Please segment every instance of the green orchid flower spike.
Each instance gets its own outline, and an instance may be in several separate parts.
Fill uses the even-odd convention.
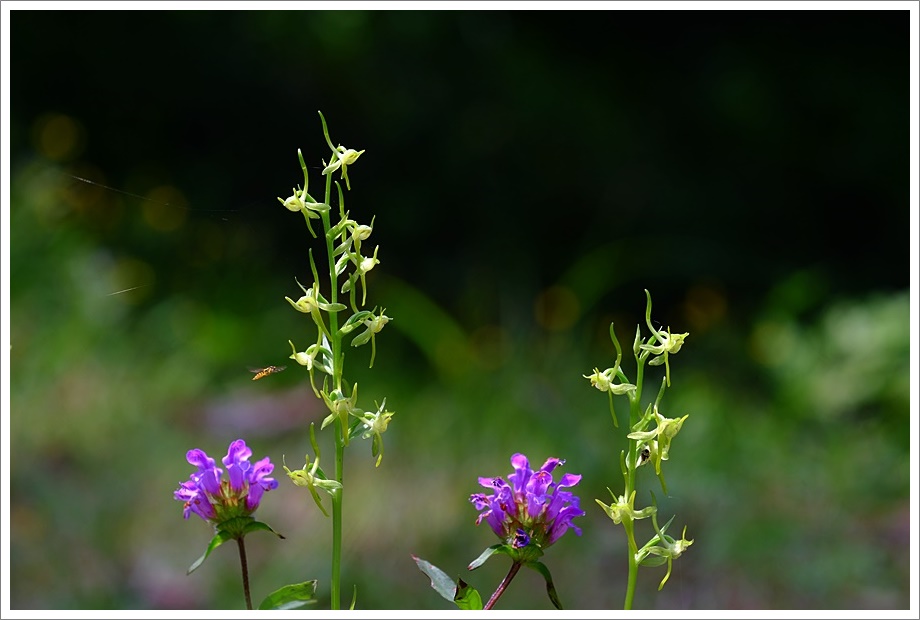
[[[619,395],[628,394],[635,391],[636,387],[634,384],[626,383],[615,384],[613,380],[618,367],[609,368],[602,372],[595,368],[593,375],[583,375],[583,377],[589,379],[593,387],[603,392],[608,392],[614,395]]]
[[[617,353],[615,364],[601,373],[596,366],[592,374],[583,376],[598,390],[607,393],[614,425],[618,427],[613,405],[613,396],[625,396],[629,408],[628,447],[618,455],[624,484],[624,492],[617,494],[608,489],[614,501],[610,504],[595,500],[615,525],[623,525],[627,537],[628,569],[624,609],[631,609],[635,593],[639,566],[659,566],[667,562],[668,572],[658,588],[662,588],[670,574],[671,564],[692,542],[685,539],[676,540],[664,534],[667,525],[659,529],[656,521],[657,509],[653,498],[653,505],[639,509],[635,507],[637,486],[640,481],[639,470],[643,465],[654,462],[654,469],[664,492],[668,493],[661,464],[668,459],[672,442],[690,415],[670,419],[660,413],[659,406],[666,390],[670,385],[669,356],[679,352],[689,333],[672,334],[669,327],[666,331],[655,330],[651,320],[651,294],[645,289],[647,301],[645,321],[651,335],[647,341],[643,339],[641,325],[637,327],[632,349],[636,365],[635,380],[631,382],[621,366],[622,350],[611,323],[610,336]],[[643,409],[642,392],[646,381],[645,374],[646,366],[666,366],[657,397]],[[655,533],[650,542],[640,548],[636,541],[636,521],[651,517]]]
[[[671,443],[673,439],[681,429],[685,420],[690,416],[687,414],[680,418],[668,418],[660,414],[658,410],[658,405],[664,390],[664,381],[656,402],[648,407],[644,416],[633,428],[633,432],[629,433],[626,437],[641,442],[645,442],[650,448],[650,458],[655,464],[656,474],[661,475],[661,462],[667,460]],[[648,430],[642,430],[651,422],[655,422],[655,428]]]
[[[320,341],[311,345],[304,352],[297,352],[294,343],[289,340],[292,350],[292,355],[289,357],[301,365],[306,367],[308,371],[311,387],[317,398],[321,398],[320,394],[315,384],[314,373],[314,369],[318,369],[328,375],[332,375],[332,369],[327,365],[326,361],[331,359],[332,354],[328,347],[323,343],[327,343],[325,339],[322,335]]]
[[[321,430],[337,419],[341,421],[343,428],[347,428],[347,422],[350,415],[360,418],[364,412],[356,407],[357,399],[357,383],[354,383],[351,396],[346,397],[341,389],[335,390],[327,394],[324,390],[321,394],[324,401],[331,413],[322,421]],[[347,445],[350,433],[345,433],[344,438],[344,444]]]
[[[362,307],[366,302],[366,275],[381,261],[376,257],[380,246],[376,246],[373,255],[369,257],[365,257],[355,252],[346,252],[340,260],[340,264],[346,258],[352,262],[355,266],[355,271],[343,284],[340,292],[345,293],[352,291],[356,282],[360,279],[362,290]]]
[[[317,325],[321,332],[328,337],[328,333],[325,326],[325,322],[320,314],[320,310],[328,312],[339,312],[347,309],[346,305],[339,303],[331,303],[319,293],[319,287],[316,283],[307,290],[295,277],[295,281],[304,293],[296,302],[286,296],[285,298],[293,308],[299,312],[311,315],[311,317]]]
[[[363,345],[370,341],[372,350],[369,368],[373,367],[376,351],[376,345],[375,338],[377,334],[381,332],[385,325],[392,319],[384,314],[385,308],[377,315],[371,314],[369,317],[364,319],[361,323],[365,328],[363,332],[355,336],[351,342],[351,346],[356,347]]]
[[[327,214],[330,208],[329,204],[317,202],[313,198],[307,191],[308,183],[308,177],[307,168],[300,149],[298,149],[298,156],[304,176],[304,185],[303,189],[293,188],[291,196],[286,199],[278,198],[279,202],[289,210],[293,212],[301,212],[304,216],[309,231],[314,238],[316,238],[316,234],[312,227],[310,220],[315,219],[321,219],[321,214]]]
[[[671,573],[673,560],[679,558],[694,541],[686,539],[686,525],[679,541],[664,533],[673,520],[673,516],[664,527],[659,528],[657,522],[657,515],[653,514],[652,521],[656,534],[648,543],[635,553],[636,563],[645,566],[659,566],[667,562],[667,572],[659,584],[658,591],[662,589],[668,580]]]
[[[382,460],[383,452],[383,434],[386,430],[391,419],[395,414],[385,410],[386,398],[379,406],[376,412],[364,412],[359,419],[360,424],[356,428],[356,432],[363,432],[361,436],[364,439],[372,438],[372,456],[376,457],[376,465],[378,468]]]
[[[648,362],[650,366],[656,366],[664,364],[666,368],[666,378],[668,387],[670,387],[670,375],[669,362],[668,358],[669,354],[676,354],[681,348],[689,333],[675,334],[671,334],[669,327],[667,332],[657,331],[652,325],[650,316],[652,304],[650,293],[646,289],[647,301],[646,319],[647,325],[653,336],[660,343],[656,345],[645,344],[639,345],[641,350],[647,351],[656,356]]]
[[[602,392],[607,392],[612,419],[615,427],[618,428],[618,423],[613,404],[613,395],[628,395],[631,399],[635,396],[636,385],[627,382],[615,384],[614,377],[618,377],[625,382],[625,375],[620,369],[620,363],[622,359],[622,351],[614,330],[614,326],[611,322],[610,329],[610,335],[618,353],[614,366],[602,372],[595,367],[592,375],[583,375],[584,378],[589,379],[593,387]]]
[[[310,433],[311,441],[316,457],[311,467],[309,455],[305,455],[305,464],[303,469],[292,471],[283,463],[283,468],[295,486],[306,487],[324,516],[329,516],[324,507],[318,494],[317,489],[323,490],[331,495],[344,487],[340,482],[328,479],[319,467],[320,453],[315,437],[314,426],[311,422]]]
[[[344,240],[333,250],[333,255],[338,256],[353,250],[354,254],[361,255],[361,243],[369,239],[373,231],[374,217],[369,225],[362,225],[351,219],[345,219],[338,225],[331,230],[331,234],[336,237],[342,234],[342,231],[347,231],[347,235],[343,235]]]
[[[320,111],[323,133],[330,152],[323,161],[324,192],[315,199],[308,191],[309,172],[302,153],[298,149],[298,158],[303,175],[303,186],[294,188],[288,199],[277,198],[288,211],[302,213],[310,233],[320,245],[314,261],[314,248],[307,248],[312,285],[307,288],[294,278],[303,294],[297,299],[285,297],[286,302],[299,313],[309,316],[314,326],[308,325],[312,344],[299,351],[293,340],[303,341],[303,335],[289,339],[290,358],[308,371],[310,386],[315,396],[323,401],[329,413],[321,422],[320,429],[331,427],[335,449],[333,477],[327,478],[319,467],[319,452],[313,439],[314,429],[310,429],[316,460],[311,462],[308,455],[303,469],[293,471],[284,468],[295,485],[307,487],[317,504],[325,514],[317,491],[324,490],[332,495],[332,567],[330,585],[331,610],[340,610],[342,562],[344,451],[352,438],[370,439],[372,443],[372,454],[380,466],[383,447],[382,437],[394,414],[380,405],[376,411],[365,412],[358,404],[357,383],[346,379],[346,354],[350,349],[371,342],[370,367],[374,365],[376,353],[376,337],[391,319],[382,311],[363,309],[368,297],[367,285],[374,277],[367,275],[380,263],[377,245],[370,256],[366,256],[374,229],[375,217],[370,217],[370,224],[360,224],[345,208],[345,188],[350,189],[349,170],[366,151],[333,144],[325,118]],[[335,177],[337,170],[345,182],[344,186]],[[316,380],[316,370],[323,374],[321,383]],[[321,230],[313,230],[314,223],[321,225]],[[356,295],[361,286],[361,296]]]
[[[351,190],[347,172],[347,167],[354,164],[357,160],[366,150],[359,151],[341,146],[333,146],[324,117],[321,115],[324,133],[327,143],[332,151],[333,157],[329,164],[325,166],[322,175],[328,175],[341,168],[341,177],[345,180],[347,188]]]
[[[617,496],[608,487],[608,491],[615,501],[609,505],[605,504],[598,499],[595,499],[596,503],[606,512],[614,524],[626,523],[630,523],[635,520],[643,519],[651,516],[655,514],[657,510],[654,506],[649,506],[637,511],[634,507],[634,502],[636,493],[635,489],[627,498],[622,495]]]

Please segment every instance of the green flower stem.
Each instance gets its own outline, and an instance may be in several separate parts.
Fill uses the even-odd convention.
[[[248,566],[244,542],[244,538],[242,536],[237,539],[241,565],[243,587],[247,610],[251,610],[253,609],[252,605],[248,572]]]
[[[333,355],[333,383],[334,389],[340,389],[344,362],[344,355],[341,345],[341,335],[338,328],[338,313],[330,311],[329,316],[330,325],[329,329],[331,336],[331,344]],[[335,269],[335,264],[333,239],[329,235],[331,225],[328,210],[321,213],[324,230],[330,279],[330,294],[329,301],[333,304],[337,303],[338,293],[337,275]],[[324,202],[328,205],[331,198],[332,174],[326,176],[326,184]]]
[[[631,610],[634,596],[638,569],[638,563],[636,557],[638,550],[634,535],[634,528],[631,518],[623,519],[623,524],[627,535],[628,543],[628,578],[626,594],[624,605],[624,610]],[[627,460],[627,470],[625,496],[630,498],[635,488],[636,474],[635,460],[636,440],[628,440],[629,444],[628,450],[631,458]],[[637,409],[638,397],[635,402]]]
[[[488,610],[492,609],[494,605],[498,600],[519,570],[522,565],[520,562],[513,562],[508,574],[507,574],[489,600],[486,604],[483,609]]]
[[[332,510],[333,530],[332,561],[331,596],[331,610],[340,610],[340,584],[341,562],[343,488],[338,488],[332,494]],[[336,420],[335,425],[336,443],[335,466],[335,478],[338,482],[343,483],[344,445],[343,429],[340,421]]]
[[[341,573],[343,488],[339,488],[332,495],[332,517],[333,525],[331,591],[331,610],[341,609]],[[335,389],[341,389],[344,361],[344,355],[341,344],[342,337],[338,327],[338,312],[329,312],[329,329],[331,336],[331,346],[333,357],[333,370],[332,383]],[[338,286],[335,264],[333,239],[329,235],[331,225],[328,211],[323,211],[321,215],[326,245],[330,282],[330,303],[336,304],[338,296]],[[335,481],[343,483],[345,435],[347,428],[343,428],[341,420],[335,420]],[[324,199],[325,204],[330,204],[332,184],[332,174],[326,176],[326,183]]]
[[[638,564],[635,559],[635,555],[631,552],[628,565],[628,577],[626,594],[624,604],[624,610],[631,610],[635,592],[638,570]],[[635,544],[633,539],[630,539],[631,544]]]
[[[634,528],[631,520],[623,520],[628,540],[628,578],[623,610],[631,610],[634,598],[639,564],[636,557],[638,550],[634,535]],[[629,396],[630,408],[629,423],[631,428],[642,418],[641,403],[641,398],[644,376],[644,367],[649,353],[644,350],[641,355],[636,356],[637,363],[636,388],[635,393]],[[640,444],[638,440],[628,439],[627,453],[630,457],[626,459],[625,491],[624,497],[631,497],[636,488],[637,467]]]
[[[634,526],[631,518],[623,520],[623,524],[627,534],[628,540],[628,574],[627,589],[624,604],[624,610],[631,610],[635,592],[639,564],[636,558],[638,548],[634,536]],[[627,493],[631,493],[630,489]]]

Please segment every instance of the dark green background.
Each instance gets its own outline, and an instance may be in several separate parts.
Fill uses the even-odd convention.
[[[568,534],[546,554],[563,604],[572,609],[618,608],[625,588],[625,537],[593,502],[623,488],[617,462],[623,433],[612,428],[605,399],[581,376],[612,365],[611,320],[628,349],[651,290],[656,324],[691,334],[673,364],[662,413],[689,416],[665,466],[671,495],[659,504],[695,541],[660,594],[655,589],[664,569],[642,569],[636,601],[639,608],[908,608],[909,11],[385,11],[366,12],[12,11],[11,50],[11,604],[13,608],[240,608],[236,553],[223,548],[191,577],[183,573],[208,542],[208,528],[196,519],[185,523],[171,491],[192,471],[183,456],[193,446],[222,457],[230,440],[243,436],[256,453],[298,468],[308,447],[306,427],[325,416],[298,366],[253,384],[246,366],[289,363],[289,338],[302,350],[314,337],[312,325],[283,301],[309,279],[308,247],[321,252],[297,216],[277,204],[301,178],[295,150],[302,149],[318,194],[326,148],[316,110],[325,113],[335,143],[367,151],[353,167],[346,206],[361,224],[374,217],[380,263],[370,275],[368,301],[395,318],[379,337],[375,369],[367,371],[368,349],[349,350],[345,375],[358,383],[364,408],[385,397],[394,417],[381,467],[375,470],[367,441],[347,452],[343,592],[357,585],[360,609],[446,609],[409,557],[415,553],[489,594],[507,570],[501,558],[468,575],[464,567],[495,539],[466,500],[480,477],[509,474],[511,453],[525,452],[537,466],[549,455],[568,459],[564,471],[582,473],[583,537]],[[249,537],[254,599],[286,583],[319,578],[320,607],[328,609],[330,526],[302,490],[283,479],[256,513],[288,538]],[[519,575],[498,607],[549,609],[539,576]],[[60,127],[75,128],[73,147],[54,150]],[[656,480],[644,477],[637,504],[646,505]],[[653,396],[661,369],[651,369],[645,400]],[[331,440],[324,431],[324,463],[331,465]]]

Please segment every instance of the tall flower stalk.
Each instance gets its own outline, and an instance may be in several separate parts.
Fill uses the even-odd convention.
[[[610,411],[614,426],[619,427],[613,399],[615,395],[627,397],[629,407],[629,428],[627,449],[620,454],[619,462],[624,481],[624,492],[618,496],[608,489],[613,499],[609,505],[599,500],[595,500],[614,523],[623,525],[628,541],[628,573],[624,609],[632,609],[639,566],[659,566],[667,563],[667,571],[659,586],[659,591],[669,579],[673,560],[679,557],[694,541],[685,539],[686,529],[679,540],[665,533],[674,517],[662,527],[658,526],[656,504],[636,510],[635,505],[638,468],[652,463],[663,491],[668,494],[661,463],[668,460],[672,442],[689,415],[678,418],[667,418],[658,411],[666,389],[671,384],[669,356],[678,353],[689,333],[672,334],[670,330],[658,330],[652,325],[651,316],[652,303],[650,294],[647,290],[646,324],[651,334],[647,340],[642,338],[638,326],[632,352],[636,361],[636,379],[631,383],[621,366],[622,350],[611,323],[610,336],[617,353],[615,365],[600,372],[596,367],[592,375],[583,375],[597,389],[608,394]],[[665,372],[656,398],[643,413],[641,406],[645,364],[652,366],[665,365]],[[639,549],[635,537],[635,521],[650,517],[652,521],[654,534],[644,546]]]
[[[301,213],[313,238],[319,238],[312,225],[318,220],[321,226],[328,279],[321,280],[311,248],[309,254],[312,283],[308,288],[296,281],[303,294],[297,301],[285,298],[294,309],[310,317],[316,329],[315,340],[301,352],[291,340],[291,358],[307,370],[312,391],[330,410],[321,425],[321,430],[331,425],[334,430],[334,477],[330,480],[319,466],[319,452],[312,423],[310,431],[315,457],[311,467],[308,454],[303,470],[285,470],[297,486],[307,486],[320,509],[326,514],[316,490],[320,489],[331,495],[333,533],[331,583],[331,608],[338,611],[341,605],[342,522],[344,481],[344,452],[352,438],[372,439],[371,450],[379,467],[383,453],[383,436],[394,413],[385,409],[386,399],[373,410],[365,411],[358,406],[358,385],[345,380],[345,364],[346,340],[353,348],[371,343],[370,367],[376,357],[376,337],[390,320],[383,309],[365,310],[367,275],[378,263],[378,246],[369,253],[367,241],[373,232],[373,218],[370,224],[359,224],[346,212],[343,186],[332,178],[337,171],[350,190],[349,169],[365,151],[333,145],[325,119],[320,112],[325,140],[330,150],[329,163],[323,160],[325,183],[323,199],[319,201],[309,194],[307,166],[299,149],[298,156],[304,177],[303,188],[294,188],[292,196],[279,200],[289,211]],[[338,210],[333,210],[333,182]],[[323,375],[321,384],[317,387],[316,371]],[[349,311],[351,315],[343,321],[340,316]],[[337,221],[331,218],[337,211]]]

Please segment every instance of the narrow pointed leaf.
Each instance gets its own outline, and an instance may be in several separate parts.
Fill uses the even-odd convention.
[[[320,307],[324,310],[331,313],[336,313],[347,309],[346,305],[339,303],[321,303]]]
[[[260,604],[258,609],[263,610],[280,610],[295,609],[308,604],[314,604],[317,602],[315,598],[315,593],[317,585],[317,580],[312,580],[301,583],[286,585],[267,596]]]
[[[369,329],[354,337],[351,343],[351,346],[356,347],[361,346],[372,340],[374,333]]]
[[[279,533],[274,530],[268,525],[262,522],[254,521],[246,525],[244,532],[246,534],[256,531],[262,530],[267,531],[275,535],[281,539],[285,539],[285,536]]]
[[[650,549],[648,554],[638,563],[642,566],[655,567],[663,565],[668,561],[667,557],[662,556],[652,553]]]
[[[357,418],[350,423],[348,435],[349,439],[353,439],[364,432],[364,427],[361,419]]]
[[[430,578],[432,588],[445,599],[451,602],[455,602],[455,595],[457,592],[457,587],[453,580],[442,570],[426,561],[412,554],[411,556],[420,570]]]
[[[373,313],[369,311],[359,311],[351,316],[340,329],[341,334],[347,334],[354,330],[357,327],[366,319],[373,316]]]
[[[562,610],[563,608],[556,592],[549,569],[541,562],[536,561],[526,563],[527,566],[537,571],[545,578],[548,596],[553,604],[557,609]]]
[[[489,547],[475,560],[468,565],[468,570],[473,570],[479,567],[495,553],[504,551],[504,544],[496,544]]]
[[[333,375],[333,362],[331,350],[331,346],[325,334],[323,334],[321,348],[322,355],[321,358],[321,365],[326,373],[326,374]],[[324,383],[324,391],[325,389],[325,381]]]
[[[195,570],[202,564],[212,551],[225,542],[233,537],[228,532],[221,530],[212,539],[203,555],[192,564],[187,571],[187,574],[191,574]]]

